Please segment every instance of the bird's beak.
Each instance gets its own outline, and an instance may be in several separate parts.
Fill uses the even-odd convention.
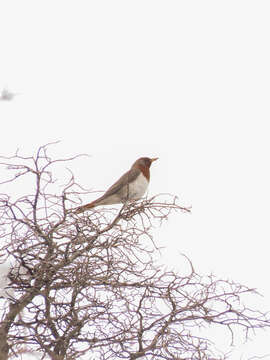
[[[157,158],[152,158],[151,161],[151,163],[159,159]]]

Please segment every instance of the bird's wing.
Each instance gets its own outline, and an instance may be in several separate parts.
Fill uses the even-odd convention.
[[[110,196],[118,192],[121,188],[129,183],[134,181],[139,175],[140,174],[140,170],[137,168],[132,168],[120,177],[118,181],[113,184],[104,194],[101,198],[105,197]]]

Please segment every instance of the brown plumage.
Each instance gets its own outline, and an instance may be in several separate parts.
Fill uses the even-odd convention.
[[[76,214],[80,213],[97,206],[102,205],[108,205],[113,204],[124,203],[128,200],[137,200],[141,198],[144,194],[147,188],[150,178],[150,167],[153,161],[157,160],[159,158],[154,158],[142,157],[137,160],[132,166],[130,170],[128,171],[116,182],[100,197],[92,202],[82,206],[78,207],[75,211]]]

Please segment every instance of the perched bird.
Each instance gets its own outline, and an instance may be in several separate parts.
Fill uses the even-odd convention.
[[[145,193],[149,183],[150,177],[150,167],[153,161],[155,161],[159,158],[154,158],[142,157],[137,160],[132,166],[130,170],[128,171],[116,182],[99,198],[88,204],[78,207],[75,211],[77,214],[94,207],[101,205],[108,205],[115,204],[124,203],[128,200],[137,200],[141,198]]]

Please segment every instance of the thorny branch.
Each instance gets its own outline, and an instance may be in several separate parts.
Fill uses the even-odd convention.
[[[219,359],[227,357],[216,351],[210,339],[204,336],[204,330],[214,326],[225,328],[233,341],[236,328],[243,328],[247,339],[250,331],[270,327],[270,321],[268,315],[243,305],[243,299],[246,294],[255,294],[254,290],[228,280],[220,280],[212,276],[201,276],[197,274],[190,260],[184,256],[180,259],[189,266],[189,273],[184,275],[162,270],[153,259],[158,248],[151,234],[151,229],[169,218],[172,212],[190,212],[190,209],[179,205],[176,197],[165,194],[125,205],[118,210],[106,207],[96,208],[78,216],[71,210],[81,203],[81,197],[89,193],[76,183],[72,171],[66,184],[59,187],[54,175],[54,166],[58,163],[76,160],[77,156],[67,159],[53,160],[48,153],[51,143],[39,148],[35,156],[23,157],[17,151],[15,156],[2,158],[0,165],[13,174],[2,181],[2,185],[11,187],[23,179],[31,177],[32,192],[16,198],[3,192],[0,196],[0,208],[1,264],[8,260],[11,265],[4,294],[0,302],[1,319],[0,328],[0,360],[4,360],[15,354],[38,353],[44,358],[50,358],[55,360],[81,358],[110,359]]]

